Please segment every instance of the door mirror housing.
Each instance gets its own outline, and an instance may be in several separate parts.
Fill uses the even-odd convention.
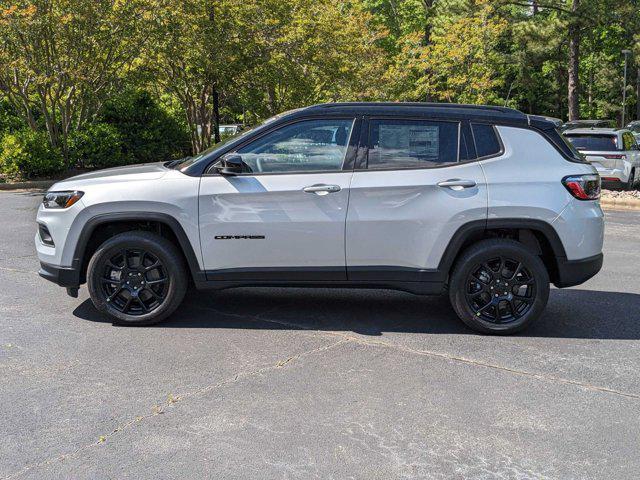
[[[243,161],[241,155],[234,153],[230,153],[222,156],[214,165],[214,167],[218,173],[222,175],[233,176],[238,175],[244,173],[248,171],[247,165]]]

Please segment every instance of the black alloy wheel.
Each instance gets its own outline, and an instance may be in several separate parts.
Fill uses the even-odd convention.
[[[166,238],[152,232],[138,231],[131,231],[116,235],[106,240],[94,253],[88,265],[87,274],[88,289],[94,306],[100,311],[108,315],[114,323],[126,325],[148,325],[160,322],[174,312],[183,300],[188,284],[187,267],[182,254],[176,245]]]
[[[523,329],[539,317],[546,306],[549,294],[549,273],[540,256],[518,241],[511,239],[494,238],[479,241],[466,249],[457,260],[449,279],[449,295],[452,306],[460,319],[468,326],[478,332],[503,335],[514,333]]]
[[[535,300],[536,293],[535,280],[530,270],[526,268],[522,262],[502,256],[498,256],[476,266],[467,277],[465,297],[475,316],[492,323],[502,324],[516,321],[524,316],[529,311]]]
[[[143,249],[122,249],[105,262],[103,276],[101,280],[101,286],[106,302],[110,303],[111,307],[126,315],[138,316],[152,312],[162,305],[166,298],[168,279],[165,268],[159,258],[148,251]]]

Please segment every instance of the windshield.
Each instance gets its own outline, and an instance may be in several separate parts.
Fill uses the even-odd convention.
[[[199,154],[195,156],[186,158],[175,166],[177,168],[181,171],[187,168],[207,155],[211,152],[219,148],[232,141],[242,137],[248,134],[253,131],[256,127],[246,130],[227,137],[203,151]]]
[[[220,142],[211,146],[197,155],[192,157],[189,157],[172,166],[182,171],[200,160],[216,150],[222,147],[226,144],[241,138],[249,134],[258,128],[261,127],[297,110],[299,109],[284,112],[269,118],[263,122],[251,128],[227,137]]]
[[[617,135],[589,134],[571,134],[565,136],[573,145],[577,150],[596,151],[613,151],[619,149]]]

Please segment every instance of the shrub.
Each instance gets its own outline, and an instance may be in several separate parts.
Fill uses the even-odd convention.
[[[97,123],[88,125],[81,130],[74,131],[69,135],[68,144],[68,152],[69,158],[73,165],[81,168],[85,167],[104,168],[123,165],[132,162],[127,156],[124,151],[122,138],[117,128],[111,125],[102,123]]]
[[[123,147],[126,154],[134,159],[136,163],[142,163],[160,161],[183,157],[189,153],[190,141],[187,130],[169,110],[165,109],[153,98],[149,92],[142,90],[129,90],[111,99],[105,104],[101,117],[102,122],[108,123],[118,129],[123,141]]]
[[[35,131],[28,129],[22,129],[12,133],[5,133],[0,142],[0,174],[10,180],[19,180],[51,175],[63,172],[65,165],[61,153],[50,146],[47,135],[43,132]]]
[[[6,99],[0,99],[0,136],[6,133],[12,133],[26,127],[25,123],[17,114],[14,109]]]

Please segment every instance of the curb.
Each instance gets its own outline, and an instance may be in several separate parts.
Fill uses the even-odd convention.
[[[59,180],[45,180],[43,181],[32,181],[12,183],[0,183],[0,191],[24,190],[27,189],[47,189]]]
[[[640,199],[633,199],[611,198],[600,198],[600,204],[603,209],[613,210],[617,209],[634,210],[640,210]]]

